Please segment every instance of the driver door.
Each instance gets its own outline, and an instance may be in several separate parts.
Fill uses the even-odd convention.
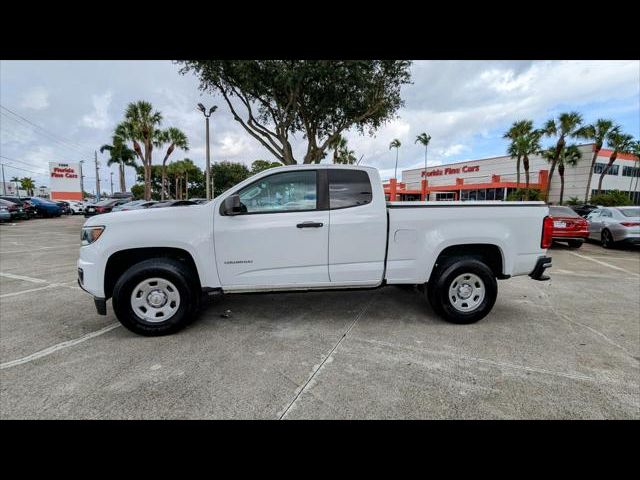
[[[242,213],[226,216],[221,209],[215,212],[214,227],[214,239],[216,263],[221,283],[224,289],[230,291],[287,289],[329,285],[328,256],[329,211],[318,207],[320,173],[315,170],[303,170],[279,172],[259,179],[235,193],[239,194]]]

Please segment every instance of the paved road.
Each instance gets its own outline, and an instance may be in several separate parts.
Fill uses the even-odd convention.
[[[636,250],[606,250],[591,244],[576,251],[561,247],[553,249],[554,264],[550,283],[518,278],[499,282],[500,294],[493,313],[475,326],[448,325],[436,317],[418,293],[394,287],[368,291],[245,295],[229,296],[208,308],[192,326],[176,335],[158,338],[138,337],[119,325],[111,310],[105,318],[96,314],[91,298],[76,286],[76,262],[82,218],[75,217],[0,224],[0,418],[134,419],[305,418],[390,418],[413,419],[464,418],[640,418],[640,253]],[[227,308],[233,312],[230,318],[220,317]]]

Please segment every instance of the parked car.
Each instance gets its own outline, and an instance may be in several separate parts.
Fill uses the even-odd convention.
[[[567,242],[570,248],[580,248],[589,235],[589,223],[577,213],[570,208],[565,206],[549,206],[549,212],[553,219],[553,240],[558,241]]]
[[[62,214],[66,215],[70,215],[73,213],[70,206],[69,202],[63,201],[57,201],[53,202],[56,203],[61,209]]]
[[[71,210],[71,214],[74,215],[78,214],[83,213],[85,206],[83,202],[79,201],[68,201]]]
[[[28,213],[24,209],[22,204],[9,201],[0,198],[0,205],[4,206],[9,213],[12,220],[21,219],[29,219]]]
[[[154,204],[149,208],[154,208],[175,207],[181,206],[198,205],[194,201],[188,200],[170,200],[166,201],[162,201]]]
[[[135,200],[113,207],[112,212],[121,211],[135,210],[147,208],[155,204],[155,201],[139,200]]]
[[[569,207],[574,211],[580,216],[584,218],[586,218],[590,212],[600,207],[595,205],[587,204],[582,204],[580,205],[570,205]]]
[[[62,209],[55,202],[37,197],[31,197],[27,200],[35,207],[37,216],[46,217],[59,217],[62,213]]]
[[[190,323],[202,298],[224,293],[376,287],[390,284],[419,285],[436,313],[450,322],[465,324],[476,322],[491,312],[497,296],[497,280],[528,274],[533,280],[549,280],[544,272],[552,263],[546,252],[552,242],[553,221],[544,202],[386,202],[379,171],[372,167],[316,164],[279,167],[260,172],[234,186],[210,202],[176,211],[170,208],[150,208],[146,211],[116,212],[101,218],[89,219],[84,223],[78,265],[79,285],[93,296],[98,313],[105,316],[109,297],[117,317],[125,327],[141,335],[160,335],[174,332]]]
[[[35,217],[37,213],[36,209],[33,205],[28,199],[30,197],[5,196],[1,196],[0,199],[9,201],[16,204],[21,205],[24,210],[27,214],[27,218],[31,218]]]
[[[96,203],[87,205],[84,211],[84,216],[89,217],[100,214],[107,213],[111,212],[115,206],[124,204],[129,202],[129,198],[113,199],[106,199]]]
[[[618,243],[624,243],[636,245],[640,245],[640,207],[636,206],[630,206],[626,207],[605,207],[592,211],[587,218],[589,225],[589,238],[600,241],[603,247],[608,248],[612,248]]]
[[[2,202],[0,202],[0,222],[10,221],[11,219],[11,213],[10,213],[7,205],[6,205]]]

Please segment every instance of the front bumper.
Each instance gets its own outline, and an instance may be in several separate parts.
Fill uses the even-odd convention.
[[[538,258],[536,265],[533,271],[529,275],[532,279],[540,281],[550,280],[550,276],[544,275],[545,269],[552,267],[552,258],[547,256],[543,256]]]

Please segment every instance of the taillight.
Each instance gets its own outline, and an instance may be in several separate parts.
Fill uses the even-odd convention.
[[[541,242],[541,248],[546,249],[550,248],[552,244],[553,230],[553,218],[550,216],[546,216],[543,221],[542,235]]]
[[[622,225],[626,227],[640,226],[640,222],[621,222],[621,226]]]

